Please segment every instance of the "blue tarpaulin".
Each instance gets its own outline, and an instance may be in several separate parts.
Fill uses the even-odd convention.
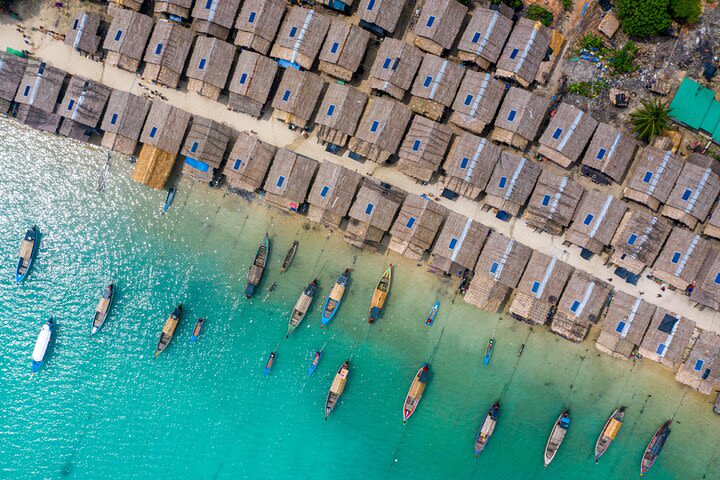
[[[185,159],[185,163],[196,169],[200,171],[207,172],[208,172],[209,168],[209,166],[207,163],[200,161],[186,155]]]

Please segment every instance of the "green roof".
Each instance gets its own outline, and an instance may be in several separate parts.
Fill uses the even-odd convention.
[[[712,135],[718,126],[718,123],[720,123],[720,102],[713,101],[708,109],[699,129],[711,135]]]
[[[713,90],[706,88],[689,78],[685,78],[681,84],[677,92],[670,105],[670,115],[672,119],[693,129],[700,129],[711,135],[715,141],[720,141],[720,102],[715,100],[716,93]]]

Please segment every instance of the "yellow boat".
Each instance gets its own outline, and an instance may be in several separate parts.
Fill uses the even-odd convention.
[[[385,271],[379,281],[373,294],[371,302],[368,320],[370,324],[374,323],[379,317],[380,312],[382,309],[390,289],[392,274],[392,263]]]
[[[155,354],[156,359],[160,353],[164,351],[172,339],[176,328],[180,320],[182,313],[182,302],[175,309],[168,318],[161,332],[157,348]]]

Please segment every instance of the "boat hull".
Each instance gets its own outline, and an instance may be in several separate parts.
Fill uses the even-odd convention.
[[[105,289],[96,309],[91,330],[91,336],[97,333],[103,326],[109,315],[112,304],[114,293],[114,287],[112,283]]]
[[[405,423],[415,412],[425,391],[427,384],[429,372],[429,364],[423,364],[418,371],[411,385],[403,406],[403,422]]]
[[[54,328],[54,326],[51,320],[42,327],[38,336],[36,342],[31,358],[32,359],[31,368],[32,373],[37,373],[40,369],[44,361],[47,352]]]
[[[606,422],[597,440],[595,448],[595,458],[596,462],[607,450],[614,439],[622,424],[624,413],[624,406],[615,410]]]
[[[324,306],[321,321],[323,326],[327,325],[334,317],[340,305],[349,281],[349,269],[346,269],[338,278],[326,300]]]
[[[556,421],[551,432],[547,442],[544,454],[544,463],[546,468],[551,463],[560,447],[566,435],[570,420],[568,410],[564,410]]]
[[[34,226],[30,229],[28,229],[22,241],[16,269],[15,280],[17,284],[23,282],[27,277],[33,265],[38,249],[38,231],[36,226]]]
[[[475,448],[475,455],[478,456],[484,450],[494,431],[496,424],[499,411],[499,404],[495,403],[490,409],[484,418],[476,437]]]
[[[643,475],[651,469],[661,452],[671,432],[670,427],[673,420],[668,420],[657,430],[646,448],[641,462],[640,471],[641,475]]]
[[[329,389],[325,404],[325,419],[327,420],[328,416],[335,408],[344,390],[349,372],[349,361],[346,361],[338,370]]]
[[[245,292],[246,299],[249,299],[256,291],[262,279],[266,267],[267,259],[269,255],[269,239],[267,233],[259,245],[259,246],[253,261],[253,263],[250,267]]]
[[[432,308],[431,309],[427,317],[426,316],[425,324],[427,327],[431,326],[433,324],[439,310],[440,302],[436,302]]]
[[[189,342],[191,343],[195,343],[195,342],[199,336],[203,326],[205,320],[206,319],[203,318],[199,319],[195,326],[194,330],[190,338]]]

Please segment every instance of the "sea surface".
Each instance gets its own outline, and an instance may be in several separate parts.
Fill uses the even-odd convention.
[[[103,192],[96,191],[108,154],[100,148],[30,130],[0,119],[0,322],[0,478],[14,479],[379,479],[437,479],[636,479],[644,448],[660,423],[674,416],[672,434],[648,479],[720,479],[720,417],[711,413],[711,399],[677,384],[668,370],[649,361],[627,362],[599,353],[591,341],[575,345],[538,328],[469,307],[455,293],[456,283],[429,273],[426,268],[392,253],[368,255],[346,245],[340,232],[311,228],[300,216],[290,216],[223,190],[182,179],[174,204],[166,215],[159,214],[166,194],[132,183],[128,158],[113,154]],[[39,255],[26,283],[17,286],[12,279],[21,236],[34,223],[42,233]],[[333,323],[321,330],[319,310],[336,277],[347,266],[353,267],[352,283]],[[248,267],[265,231],[272,239],[269,266],[258,293],[248,301],[243,294]],[[619,404],[628,406],[624,427],[597,466],[593,459],[594,442],[608,416]],[[412,379],[423,362],[430,362],[431,379],[417,411],[404,427],[400,410]],[[365,319],[374,286],[388,262],[395,265],[392,290],[379,321],[370,327]],[[317,276],[321,290],[301,327],[285,340],[289,314],[303,287]],[[568,435],[550,468],[543,468],[543,451],[550,429],[565,405],[573,415]],[[30,377],[30,356],[40,327],[52,315],[58,327],[41,372]],[[90,339],[91,318],[103,287],[112,281],[118,286],[113,309],[104,329]],[[475,434],[489,406],[500,398],[499,424],[484,453],[476,459],[473,452]],[[349,381],[338,406],[326,422],[322,406],[337,368],[350,359]],[[154,361],[153,355],[164,320],[179,301],[186,307],[171,346]],[[278,271],[288,248],[296,238],[301,243],[294,262],[285,274]],[[437,298],[443,302],[435,324],[426,329],[423,318]],[[482,364],[485,345],[494,333],[497,348],[488,367]],[[188,342],[197,317],[208,318],[196,344]],[[316,349],[324,351],[318,370],[308,378],[308,365]],[[277,347],[277,358],[270,376],[262,375],[266,358]]]

